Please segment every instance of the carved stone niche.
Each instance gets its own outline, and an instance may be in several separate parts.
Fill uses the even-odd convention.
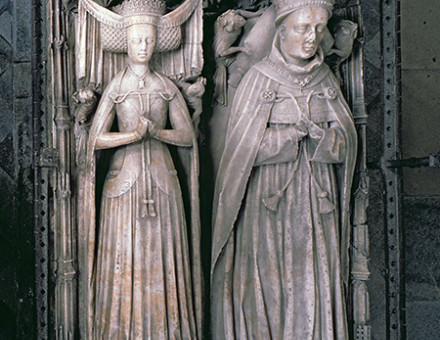
[[[166,336],[173,325],[160,324],[161,315],[180,307],[185,309],[184,318],[175,320],[177,332],[185,333],[192,339],[201,338],[215,329],[209,321],[202,300],[209,301],[203,282],[208,283],[215,277],[202,276],[200,249],[200,230],[197,141],[199,121],[203,127],[210,117],[210,143],[215,170],[209,173],[204,172],[202,181],[213,183],[221,156],[235,90],[248,70],[262,60],[271,50],[275,34],[275,12],[269,1],[244,1],[234,9],[229,1],[191,0],[167,2],[167,7],[161,0],[90,1],[51,0],[49,6],[52,45],[51,56],[53,84],[52,92],[54,125],[53,133],[58,165],[55,178],[56,197],[53,222],[54,238],[53,270],[54,274],[53,338],[74,339],[110,338],[109,328],[118,328],[123,336],[132,332],[134,337],[146,338],[149,331]],[[361,8],[358,1],[338,1],[326,32],[323,56],[335,74],[333,91],[316,93],[324,100],[346,100],[354,118],[360,145],[365,143],[366,114],[364,104]],[[346,193],[354,215],[347,221],[351,259],[342,270],[347,273],[345,300],[351,336],[357,339],[370,339],[367,281],[368,277],[368,229],[365,211],[368,205],[368,182],[364,151],[361,147],[352,191]],[[217,16],[213,52],[205,51],[206,60],[215,57],[217,73],[207,79],[208,90],[215,83],[215,93],[207,93],[205,99],[215,95],[216,102],[209,116],[210,103],[202,101],[206,82],[202,76],[202,8],[206,8],[205,23]],[[277,101],[278,91],[268,88],[257,101],[266,107]],[[170,288],[166,304],[150,302],[162,299],[157,286],[172,286],[170,280],[179,285],[178,292]],[[283,203],[284,191],[264,203],[273,210]],[[130,312],[114,309],[110,297],[128,303]],[[215,225],[213,245],[202,245],[204,249],[214,249],[212,258],[216,261]],[[211,214],[203,219],[202,230],[210,230]],[[200,159],[202,169],[209,169],[210,160]],[[205,26],[204,31],[208,40],[214,28]],[[127,261],[128,272],[121,271],[122,261]],[[137,259],[145,259],[148,269],[138,264]],[[129,277],[129,284],[117,284],[120,280]],[[217,198],[214,198],[214,212],[218,213]],[[211,294],[221,288],[215,282]],[[189,299],[177,295],[183,289]],[[153,330],[143,326],[158,323]],[[145,272],[157,273],[152,280]],[[111,155],[102,149],[118,150]],[[309,83],[302,78],[304,91]],[[131,310],[136,301],[141,304]],[[203,259],[205,268],[210,261]],[[232,10],[221,14],[223,8]],[[144,46],[137,50],[137,42]],[[166,234],[158,233],[169,228]],[[164,255],[164,263],[158,254]]]
[[[54,0],[51,4],[52,37],[53,93],[55,128],[53,132],[59,159],[55,185],[57,189],[54,230],[55,281],[54,286],[54,337],[59,339],[148,338],[154,337],[167,338],[169,334],[193,339],[202,338],[203,329],[202,286],[198,184],[199,163],[197,139],[205,80],[201,75],[203,66],[202,43],[202,0],[188,0],[177,3],[171,8],[162,0],[95,1],[91,0],[68,1]]]

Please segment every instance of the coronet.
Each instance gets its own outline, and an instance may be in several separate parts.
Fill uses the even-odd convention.
[[[274,0],[273,2],[275,7],[276,13],[276,24],[283,20],[286,16],[295,11],[303,8],[310,7],[322,7],[328,10],[331,16],[335,2],[335,0]]]
[[[166,5],[165,1],[161,0],[126,0],[121,4],[112,9],[117,13],[125,17],[138,16],[158,16],[163,15],[166,11]]]

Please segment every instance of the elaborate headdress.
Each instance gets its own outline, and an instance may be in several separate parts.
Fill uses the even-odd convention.
[[[121,4],[114,7],[114,11],[126,18],[140,16],[149,16],[158,17],[164,15],[166,10],[166,3],[162,0],[126,0]]]
[[[308,7],[322,7],[326,9],[331,16],[335,2],[335,0],[273,0],[276,12],[276,23],[280,23],[284,18],[293,12],[300,9]]]
[[[186,0],[183,4],[173,11],[167,14],[165,1],[161,0],[126,0],[121,4],[115,7],[111,10],[101,6],[92,0],[82,0],[81,3],[85,10],[101,23],[101,36],[103,49],[110,52],[122,53],[127,51],[127,45],[125,28],[137,24],[149,24],[157,26],[157,35],[156,52],[164,52],[173,50],[179,47],[182,39],[181,25],[185,23],[192,14],[198,5],[199,1],[195,0]]]
[[[122,59],[127,50],[127,28],[132,25],[139,24],[150,24],[156,26],[157,30],[155,53],[151,62],[155,70],[160,72],[173,79],[192,79],[200,75],[203,64],[202,42],[203,37],[202,20],[202,0],[183,0],[183,4],[167,14],[165,0],[125,0],[119,5],[109,9],[100,5],[93,0],[79,0],[77,47],[78,60],[77,65],[77,77],[87,82],[105,86],[108,79],[125,65]],[[108,60],[107,55],[112,55],[112,61]],[[109,74],[108,69],[113,70]]]

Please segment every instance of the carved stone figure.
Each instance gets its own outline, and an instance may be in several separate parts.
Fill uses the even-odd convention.
[[[327,32],[326,25],[333,11],[334,0],[278,0],[261,19],[272,17],[274,21],[274,37],[269,55],[251,67],[240,82],[234,97],[226,137],[225,145],[217,176],[214,204],[211,292],[212,334],[214,339],[348,339],[345,293],[348,282],[349,208],[352,178],[356,159],[357,139],[351,112],[343,97],[337,80],[324,61],[324,53],[321,44]]]
[[[240,51],[249,55],[249,51],[243,46],[232,46],[236,41],[242,32],[243,27],[246,23],[246,19],[251,19],[259,16],[262,12],[260,11],[255,13],[242,10],[230,10],[220,15],[215,24],[215,37],[213,47],[216,60],[216,72],[214,76],[215,90],[214,96],[219,104],[226,106],[227,104],[228,93],[227,88],[227,68],[233,59],[229,58]]]
[[[196,80],[201,70],[201,39],[193,38],[201,35],[201,1],[187,0],[173,12],[165,14],[165,2],[161,0],[126,0],[111,11],[90,0],[82,0],[80,4],[79,65],[91,65],[90,60],[97,56],[116,62],[101,65],[102,69],[80,69],[89,83],[108,81],[93,119],[89,134],[84,189],[83,219],[80,224],[80,253],[84,260],[80,263],[82,312],[82,338],[88,339],[201,339],[202,302],[200,256],[200,230],[198,192],[198,156],[196,135],[186,103],[177,86],[164,73],[178,81]],[[113,149],[110,164],[101,194],[97,195],[97,152],[102,149]],[[80,38],[96,41],[107,51],[128,53],[127,65],[118,70],[116,59],[122,57],[103,56]],[[176,145],[183,159],[182,163],[187,181],[181,184],[168,145]],[[185,212],[182,187],[187,188],[190,208]],[[88,35],[100,23],[100,37]],[[184,38],[180,27],[186,23],[187,34]],[[196,85],[198,95],[204,91]],[[100,210],[95,206],[100,201]],[[81,46],[89,47],[82,51]]]
[[[327,54],[329,55],[329,64],[331,64],[332,71],[333,71],[338,79],[342,82],[342,77],[340,73],[340,66],[350,55],[352,51],[354,41],[357,35],[358,28],[357,24],[351,21],[347,20],[342,20],[335,26],[334,37],[334,45]]]
[[[180,80],[177,84],[181,90],[190,107],[193,109],[192,120],[195,130],[199,137],[199,127],[202,111],[203,113],[203,101],[202,99],[205,92],[206,78],[200,77],[193,83],[185,82]]]
[[[214,77],[216,105],[214,107],[213,114],[210,120],[211,136],[211,141],[210,145],[214,169],[214,173],[217,173],[220,159],[224,146],[225,133],[235,92],[240,81],[251,65],[261,60],[270,50],[275,30],[274,23],[274,12],[272,6],[263,13],[259,11],[253,14],[246,14],[247,20],[241,15],[242,11],[228,12],[228,16],[223,15],[218,18],[216,24],[216,35],[214,43],[214,52],[216,56],[217,69]],[[242,31],[241,38],[238,47],[233,47],[232,53],[225,57],[220,56],[221,52],[232,43],[233,36],[227,32],[228,22],[226,19],[237,21],[244,25],[240,31]],[[227,25],[222,28],[225,23]],[[237,27],[234,23],[233,27]]]

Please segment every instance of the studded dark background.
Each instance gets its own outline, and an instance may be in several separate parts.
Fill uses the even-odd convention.
[[[0,7],[0,316],[0,339],[33,339],[35,335],[35,265],[33,227],[33,156],[31,50],[31,2],[27,0],[18,0],[14,1],[0,0]]]

